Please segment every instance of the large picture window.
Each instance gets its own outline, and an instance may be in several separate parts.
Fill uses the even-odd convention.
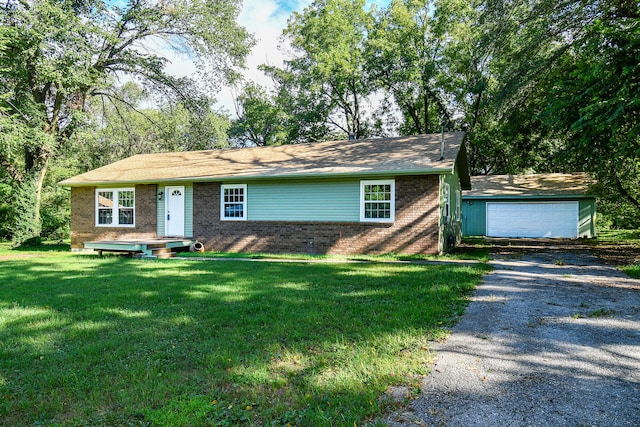
[[[221,185],[221,220],[246,220],[246,204],[247,188],[246,184],[236,184],[232,185]]]
[[[361,181],[360,190],[361,203],[360,204],[360,213],[361,221],[366,222],[393,222],[395,213],[395,180],[368,180],[366,181]]]
[[[135,190],[132,188],[121,188],[119,189],[96,189],[96,226],[117,227],[135,227]]]

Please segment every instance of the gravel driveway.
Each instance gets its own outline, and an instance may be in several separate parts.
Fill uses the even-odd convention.
[[[396,426],[640,426],[640,280],[631,279],[614,268],[603,265],[597,258],[586,253],[542,252],[515,258],[499,258],[491,262],[495,270],[487,275],[475,293],[471,304],[447,341],[435,345],[437,359],[431,374],[424,379],[421,395],[401,413],[394,414],[385,422]]]

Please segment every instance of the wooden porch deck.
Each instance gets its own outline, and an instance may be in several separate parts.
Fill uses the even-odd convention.
[[[175,249],[181,249],[188,248],[198,240],[192,239],[168,239],[119,240],[107,240],[84,242],[84,249],[92,249],[102,256],[102,252],[119,252],[128,253],[132,256],[139,256],[147,258],[170,258],[176,255]]]

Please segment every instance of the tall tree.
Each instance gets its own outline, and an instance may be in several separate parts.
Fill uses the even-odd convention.
[[[605,197],[614,205],[619,206],[620,216],[627,216],[626,220],[621,219],[625,226],[640,226],[640,5],[636,2],[614,1],[599,5],[599,9],[586,24],[581,42],[572,44],[563,62],[558,65],[557,72],[550,80],[552,84],[543,117],[547,125],[564,132],[566,142],[561,158],[575,167],[586,168],[595,174]]]
[[[450,126],[451,118],[445,95],[440,84],[445,43],[445,28],[438,23],[438,18],[435,14],[437,3],[431,0],[392,0],[388,7],[379,12],[367,40],[367,67],[370,77],[376,85],[392,96],[405,119],[399,130],[401,134],[431,133],[439,130],[443,122]]]
[[[234,70],[244,62],[251,40],[246,31],[235,24],[240,2],[232,0],[130,0],[120,7],[107,0],[4,0],[0,17],[0,120],[2,143],[0,147],[0,165],[16,187],[22,187],[21,193],[31,197],[22,215],[32,224],[26,234],[38,234],[40,220],[39,215],[43,184],[50,162],[84,121],[84,110],[88,99],[99,96],[111,100],[119,100],[114,82],[126,76],[165,93],[188,99],[193,97],[195,90],[183,80],[172,77],[165,72],[166,59],[157,53],[158,47],[167,48],[187,54],[195,60],[207,81],[216,83],[234,76]]]
[[[270,95],[261,87],[254,83],[246,83],[235,101],[238,119],[234,120],[229,131],[230,138],[235,145],[242,146],[261,146],[282,144],[287,142],[286,123],[287,118],[284,109],[278,107]]]
[[[491,67],[496,73],[496,88],[493,105],[498,114],[500,138],[507,142],[515,155],[509,157],[509,163],[521,170],[527,163],[537,170],[564,171],[585,170],[593,173],[610,200],[618,204],[624,201],[621,211],[635,210],[636,226],[640,221],[640,183],[638,176],[640,157],[640,128],[638,122],[640,99],[640,43],[640,6],[636,1],[618,0],[604,2],[597,0],[559,2],[548,0],[488,0],[483,3],[478,22],[479,30],[488,28],[495,39],[500,39],[491,58]],[[512,159],[526,159],[518,164]]]
[[[71,137],[68,149],[63,153],[72,163],[74,159],[81,165],[80,170],[93,169],[126,157],[142,153],[200,150],[227,147],[227,131],[230,125],[228,118],[214,110],[207,99],[193,100],[165,99],[162,103],[151,108],[144,106],[152,103],[151,95],[133,82],[126,82],[118,91],[118,98],[109,103],[98,97],[89,100],[85,108],[88,115],[88,123]]]
[[[290,41],[296,56],[285,63],[285,70],[294,78],[301,94],[314,94],[306,97],[323,98],[321,103],[327,106],[327,114],[324,118],[325,122],[345,134],[359,139],[368,133],[362,109],[365,100],[372,90],[365,75],[365,42],[371,19],[370,14],[365,12],[365,0],[316,0],[301,13],[294,13],[290,19],[284,34]]]

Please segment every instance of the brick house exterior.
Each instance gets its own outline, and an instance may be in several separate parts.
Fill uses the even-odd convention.
[[[461,133],[441,135],[333,142],[288,146],[135,156],[63,181],[60,185],[71,186],[71,250],[81,250],[88,241],[154,239],[166,237],[164,220],[168,220],[167,189],[186,188],[184,237],[200,240],[207,251],[245,252],[359,254],[399,253],[414,254],[431,254],[446,251],[460,239],[461,233],[460,203],[454,196],[470,184]],[[364,203],[362,184],[368,182],[393,182],[393,203],[383,202],[394,208],[388,220],[367,220],[358,205]],[[108,200],[115,208],[109,219],[119,217],[118,192],[135,193],[135,220],[122,226],[105,224],[98,219],[98,199]],[[245,204],[242,220],[225,219],[222,197],[223,186],[244,185],[244,194],[253,204]],[[319,216],[305,208],[304,203],[323,201],[324,196],[333,207]],[[302,184],[305,190],[316,194],[295,193],[295,183]],[[264,206],[267,199],[268,216],[259,212]],[[277,194],[258,193],[268,187]],[[346,200],[349,208],[341,209],[340,200]],[[112,199],[104,198],[105,191]]]
[[[396,217],[394,223],[322,222],[247,221],[239,222],[221,221],[219,213],[220,199],[220,183],[199,183],[194,185],[194,235],[204,243],[205,247],[213,250],[229,252],[321,253],[344,254],[365,254],[397,252],[402,253],[436,253],[438,249],[438,179],[435,175],[402,177],[396,180]]]
[[[122,228],[115,227],[111,228],[97,227],[95,219],[95,193],[96,187],[72,187],[71,192],[71,249],[81,249],[86,241],[111,240],[153,239],[158,237],[156,230],[156,185],[135,185],[136,195],[136,224],[134,228]]]

